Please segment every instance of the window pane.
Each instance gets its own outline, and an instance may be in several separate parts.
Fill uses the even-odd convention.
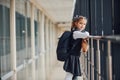
[[[11,70],[10,59],[10,23],[9,18],[10,20],[9,16],[10,18],[9,13],[9,4],[10,2],[6,0],[2,1],[0,1],[0,77],[1,77],[7,73]]]

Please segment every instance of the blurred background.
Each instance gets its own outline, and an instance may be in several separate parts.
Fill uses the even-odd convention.
[[[120,80],[120,61],[119,63],[120,57],[120,20],[120,1],[118,0],[0,0],[0,80],[64,80],[65,74],[65,73],[62,68],[63,68],[63,62],[59,62],[56,57],[56,48],[58,40],[58,37],[66,30],[70,30],[71,26],[71,22],[73,18],[74,17],[78,15],[86,16],[88,20],[87,26],[86,29],[92,36],[94,36],[89,39],[89,45],[90,45],[89,49],[88,54],[84,55],[81,56],[82,71],[84,72],[83,79],[80,80]],[[101,36],[104,38],[100,39],[96,39],[96,36]]]

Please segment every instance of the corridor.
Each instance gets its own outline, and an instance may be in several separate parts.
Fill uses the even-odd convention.
[[[72,22],[75,17],[81,15],[86,17],[88,22],[87,22],[85,30],[89,32],[90,34],[88,41],[89,47],[88,51],[86,54],[82,54],[80,59],[81,63],[81,69],[83,74],[84,75],[78,79],[81,80],[120,80],[120,9],[120,0],[0,0],[0,80],[64,80],[66,73],[63,69],[63,62],[58,61],[57,58],[56,53],[56,49],[58,44],[59,38],[64,31],[69,30],[70,32],[71,28]]]

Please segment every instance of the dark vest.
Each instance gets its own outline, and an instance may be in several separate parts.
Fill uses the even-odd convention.
[[[76,56],[80,56],[81,52],[80,54],[81,47],[82,39],[83,38],[73,39],[73,35],[72,33],[70,44],[71,44],[71,48],[73,49],[70,50],[70,54]],[[73,30],[72,32],[74,32]],[[74,46],[74,47],[73,48],[73,46]]]

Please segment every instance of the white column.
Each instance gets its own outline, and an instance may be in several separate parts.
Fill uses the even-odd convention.
[[[51,50],[53,48],[53,44],[50,42],[53,40],[51,34],[51,20],[48,25],[49,27],[49,40],[50,38],[49,43],[49,58],[50,62],[49,60],[50,67],[50,71],[53,71],[51,70],[52,66],[52,60],[53,56]],[[52,54],[52,58],[51,56]],[[51,47],[51,45],[52,45],[52,46]]]
[[[40,24],[39,28],[40,26],[39,30],[40,28],[40,34],[39,32],[40,36],[40,40],[39,38],[40,42],[40,66],[39,64],[40,68],[39,66],[40,70],[39,74],[40,72],[39,76],[39,80],[45,80],[45,57],[44,59],[45,55],[44,57],[45,53],[45,45],[44,32],[44,19],[45,17],[43,13],[42,12],[41,16],[40,20],[41,18],[40,22],[41,20]]]
[[[53,49],[55,49],[55,47],[53,43],[53,25],[51,21],[50,24],[50,53],[51,57],[50,55],[51,59],[51,69],[52,67],[51,71],[52,70],[55,64],[55,55]]]
[[[34,7],[32,3],[31,4],[31,51],[32,65],[32,80],[35,80],[35,38],[34,25]]]
[[[53,31],[53,40],[54,48],[53,49],[55,57],[55,63],[57,63],[57,61],[56,50],[57,46],[56,45],[57,38],[56,37],[57,34],[55,29],[55,25],[53,24],[52,23]]]
[[[25,4],[25,45],[26,49],[25,58],[24,62],[26,67],[25,70],[25,77],[26,75],[25,79],[28,80],[29,78],[28,71],[29,73],[28,66],[26,63],[28,56],[28,34],[27,31],[28,33],[27,27],[28,22],[27,24],[27,22],[28,12],[29,14],[28,9],[28,3],[30,2],[26,1]]]
[[[53,45],[51,42],[52,39],[51,34],[51,21],[49,24],[50,29],[49,27],[49,32],[50,30],[49,34],[50,38],[49,43],[50,41],[49,50],[50,55],[49,53],[50,58],[49,56],[50,60],[50,71],[52,71],[53,66],[52,68],[53,64],[53,61],[52,63],[53,58],[53,54],[51,50],[54,46]],[[51,45],[52,45],[52,46],[51,47]]]
[[[16,67],[16,28],[15,24],[16,26],[15,21],[15,0],[10,0],[10,44],[11,58],[11,66],[13,67],[11,67],[14,72],[14,75],[12,76],[12,80],[17,80],[17,76]]]
[[[50,71],[49,72],[50,68],[50,55],[49,57],[50,51],[50,47],[49,46],[50,42],[49,29],[49,21],[50,20],[46,19],[46,26],[45,27],[46,31],[45,29],[46,37],[45,35],[46,39],[45,37],[46,41],[45,39],[46,45],[46,51],[45,55],[46,53],[45,58],[45,63],[46,65],[45,64],[46,70],[46,75],[47,79],[49,79],[49,75]]]
[[[40,37],[41,31],[40,32],[41,28],[41,21],[40,17],[41,19],[40,10],[38,13],[38,44],[39,52],[40,54],[40,51],[41,47],[40,49],[41,42],[40,44],[41,39],[41,35]],[[40,56],[39,54],[38,62],[38,72],[37,76],[38,74],[38,79],[36,80],[40,80],[41,77],[40,76],[41,72],[40,74],[40,67],[39,66],[41,65],[40,60]]]
[[[53,54],[54,52],[55,59],[54,60],[56,64],[57,62],[56,50],[57,44],[56,46],[57,39],[56,35],[57,37],[57,32],[54,24],[52,22],[52,37],[53,35],[52,40],[53,40],[52,43],[54,45],[53,50]]]

